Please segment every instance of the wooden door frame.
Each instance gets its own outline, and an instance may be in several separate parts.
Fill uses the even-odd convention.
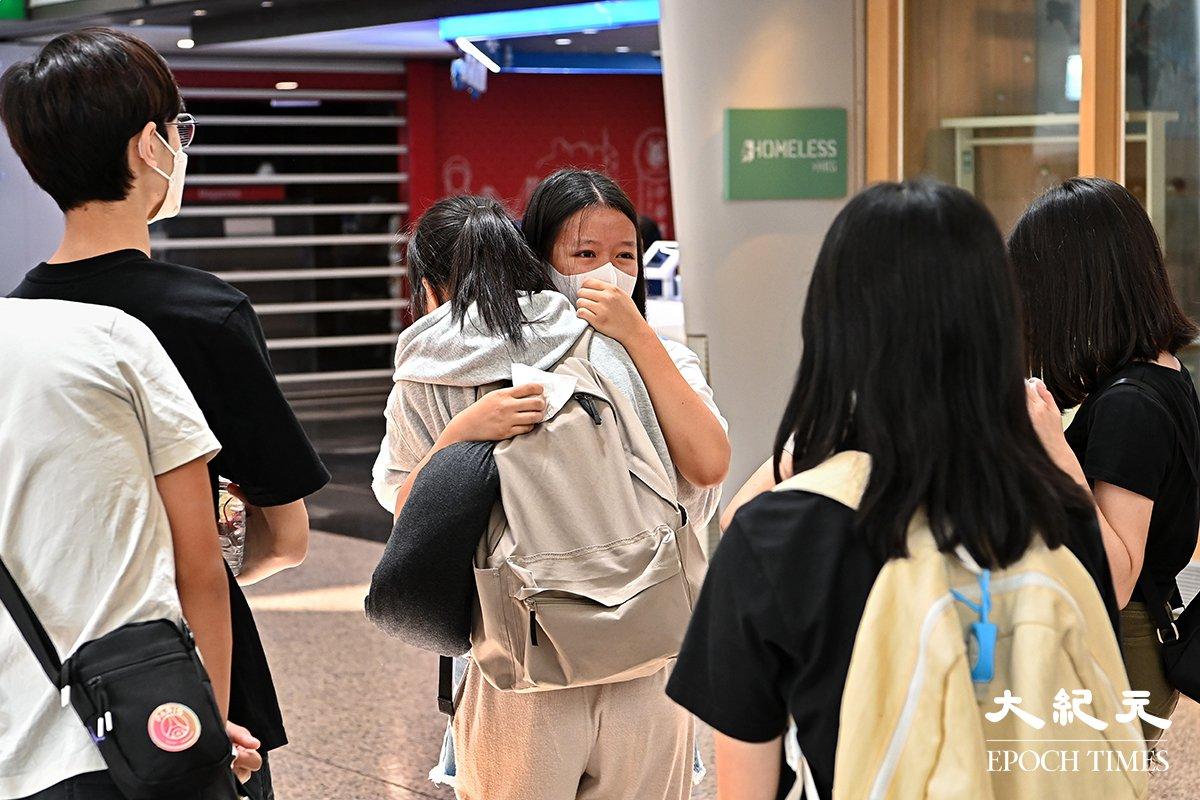
[[[1102,176],[1123,184],[1125,176],[1125,0],[1080,0],[1080,49],[1083,69],[1080,111],[1078,174]],[[900,180],[903,176],[904,0],[866,0],[866,163],[865,176],[868,183]]]

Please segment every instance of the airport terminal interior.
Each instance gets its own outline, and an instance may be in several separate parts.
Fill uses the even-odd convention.
[[[438,657],[392,640],[363,617],[363,596],[393,524],[371,490],[371,470],[383,437],[397,338],[413,321],[406,247],[411,226],[442,197],[469,193],[495,198],[519,220],[538,182],[561,167],[593,168],[616,179],[643,218],[648,321],[660,335],[693,349],[727,419],[733,450],[724,501],[769,457],[801,348],[799,316],[824,231],[851,195],[874,181],[931,176],[979,197],[1006,234],[1038,193],[1076,174],[1102,174],[1124,184],[1144,206],[1161,241],[1172,284],[1186,313],[1200,318],[1200,4],[1191,0],[615,0],[582,3],[526,0],[0,0],[0,69],[30,57],[56,35],[95,24],[143,38],[165,57],[197,122],[180,213],[150,226],[153,257],[210,271],[248,295],[258,315],[277,380],[333,479],[307,501],[313,534],[306,563],[248,589],[287,720],[290,744],[271,756],[275,791],[280,800],[454,797],[428,779],[446,727],[436,703]],[[0,133],[0,297],[53,251],[62,233],[62,214],[27,175],[9,142]],[[1151,777],[1152,797],[1188,798],[1200,793],[1200,708],[1185,696],[1166,739],[1171,769]],[[1200,560],[1178,579],[1185,602],[1200,591]],[[798,154],[779,143],[795,129],[812,150]],[[1200,346],[1178,354],[1194,375],[1200,374]],[[712,769],[691,796],[717,797]],[[701,537],[710,552],[721,539],[715,518]],[[712,766],[712,733],[701,728],[700,751]],[[223,375],[235,396],[239,374]]]

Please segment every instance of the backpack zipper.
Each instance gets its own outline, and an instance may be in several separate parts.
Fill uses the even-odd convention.
[[[588,414],[596,426],[602,425],[602,418],[597,408],[593,399],[590,395],[581,392],[577,392],[572,396]]]

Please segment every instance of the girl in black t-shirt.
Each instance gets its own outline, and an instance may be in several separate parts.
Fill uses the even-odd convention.
[[[919,508],[926,510],[939,550],[952,553],[960,545],[984,568],[1002,568],[1018,561],[1039,536],[1050,548],[1067,546],[1092,576],[1112,616],[1116,612],[1103,551],[1088,498],[1053,463],[1039,442],[1027,414],[1017,304],[1001,236],[984,206],[963,190],[928,181],[876,184],[852,199],[836,218],[817,257],[802,317],[803,352],[795,385],[775,442],[775,474],[790,438],[795,472],[811,469],[841,450],[858,449],[872,455],[871,478],[858,512],[832,499],[804,491],[768,492],[748,502],[735,516],[711,563],[667,693],[716,729],[719,796],[769,800],[777,791],[782,737],[791,722],[820,797],[831,796],[843,694],[857,630],[873,584],[886,561],[907,556],[907,526]]]
[[[1029,370],[1042,380],[1031,383],[1029,409],[1047,451],[1094,498],[1121,613],[1122,646],[1132,689],[1151,691],[1150,714],[1169,718],[1179,695],[1165,678],[1147,602],[1180,603],[1175,577],[1186,566],[1196,546],[1200,514],[1200,490],[1194,470],[1200,443],[1200,407],[1190,375],[1174,354],[1197,337],[1198,328],[1181,309],[1173,293],[1154,228],[1139,202],[1122,186],[1100,178],[1072,178],[1036,200],[1018,222],[1009,239],[1010,255],[1023,296]],[[1080,407],[1064,434],[1059,408]],[[1162,728],[1143,721],[1143,729],[1151,745],[1160,737]]]

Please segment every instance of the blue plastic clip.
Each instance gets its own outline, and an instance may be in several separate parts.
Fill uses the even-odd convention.
[[[981,589],[981,604],[976,604],[956,590],[951,589],[952,595],[979,615],[979,621],[972,623],[970,634],[977,644],[977,657],[971,668],[972,681],[978,683],[987,683],[993,679],[995,672],[995,648],[997,637],[997,626],[988,620],[991,605],[990,594],[990,570],[985,569],[977,576]]]

